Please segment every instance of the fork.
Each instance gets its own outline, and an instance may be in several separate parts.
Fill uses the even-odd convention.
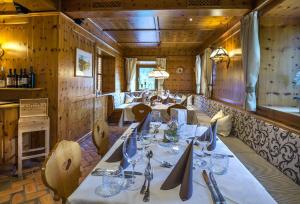
[[[144,172],[145,179],[142,187],[140,191],[140,194],[144,194],[146,189],[146,186],[147,178],[149,175],[150,174],[149,165],[148,164],[150,163],[148,163],[146,169],[145,170],[145,174]]]
[[[150,183],[153,178],[153,171],[151,167],[151,165],[149,165],[150,167],[149,172],[150,173],[146,175],[147,181],[148,181],[147,190],[145,192],[143,199],[144,202],[149,202],[150,200]]]

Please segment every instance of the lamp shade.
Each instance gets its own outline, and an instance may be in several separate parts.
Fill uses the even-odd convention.
[[[159,67],[155,69],[148,74],[148,75],[150,78],[161,79],[165,79],[169,78],[169,73],[164,70],[163,70]]]
[[[224,48],[220,47],[214,50],[213,51],[210,56],[210,60],[211,59],[215,61],[218,61],[224,59],[222,58],[230,56],[228,54],[228,53]]]

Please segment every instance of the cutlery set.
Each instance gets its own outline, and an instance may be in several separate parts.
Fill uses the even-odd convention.
[[[219,189],[219,188],[212,172],[209,172],[209,174],[207,174],[206,170],[203,170],[202,173],[202,175],[206,184],[207,185],[210,192],[213,200],[215,204],[226,204],[226,201],[223,196]]]

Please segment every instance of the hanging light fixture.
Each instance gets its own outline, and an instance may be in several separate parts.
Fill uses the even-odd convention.
[[[228,60],[227,67],[228,68],[230,62],[230,58],[228,53],[227,50],[221,47],[217,47],[219,48],[214,49],[211,54],[210,57],[210,59],[217,63],[219,63],[223,62],[224,59],[227,59]]]
[[[159,66],[156,67],[158,68],[156,68],[148,74],[149,78],[161,79],[165,79],[169,78],[169,73],[164,70]]]

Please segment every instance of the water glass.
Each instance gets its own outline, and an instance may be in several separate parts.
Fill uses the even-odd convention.
[[[110,197],[116,195],[122,190],[124,183],[124,175],[123,170],[121,167],[117,167],[117,168],[106,169],[101,172],[103,175],[101,176],[100,185],[96,188],[95,193],[103,197]]]
[[[228,168],[229,164],[229,157],[226,155],[213,153],[211,156],[210,161],[211,166],[211,170],[214,174],[221,175],[225,174]]]
[[[144,150],[145,146],[142,145],[142,141],[143,140],[139,139],[139,136],[135,134],[131,134],[133,135],[129,135],[125,140],[123,144],[123,157],[127,162],[131,164],[132,168],[132,173],[131,178],[127,179],[127,190],[136,190],[138,187],[139,189],[139,184],[136,180],[134,174],[136,164],[143,158],[144,154]],[[136,150],[134,152],[132,148],[136,148]],[[136,147],[133,146],[136,145]]]

